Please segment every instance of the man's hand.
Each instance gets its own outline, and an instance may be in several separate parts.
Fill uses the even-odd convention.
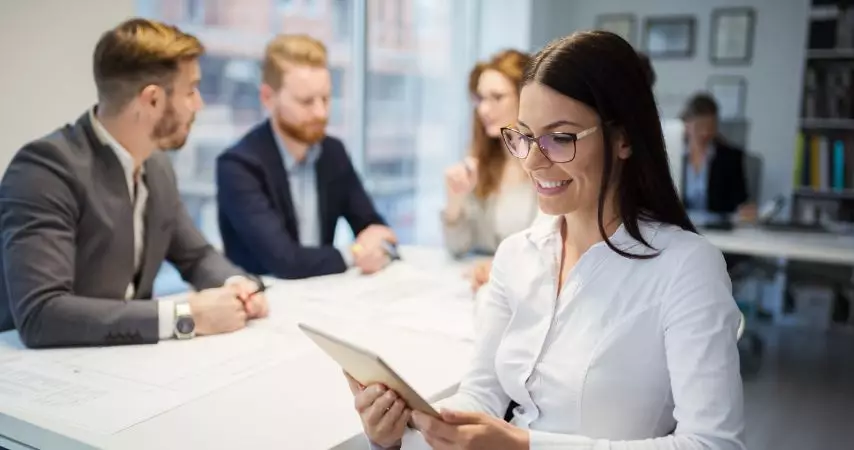
[[[373,247],[382,247],[382,242],[388,242],[393,244],[397,244],[397,239],[392,229],[383,225],[370,225],[361,232],[359,234],[356,238],[356,244],[359,244],[361,247],[369,249]]]
[[[385,243],[397,244],[397,239],[393,231],[388,227],[381,225],[371,225],[363,230],[357,237],[352,249],[355,265],[361,269],[363,273],[368,274],[376,273],[387,265],[391,260],[383,245]]]
[[[200,335],[209,335],[233,332],[245,326],[247,318],[243,302],[239,300],[231,288],[214,288],[201,291],[192,295],[189,300],[189,305],[195,324],[196,333]]]
[[[265,318],[269,313],[269,306],[264,292],[259,292],[260,286],[254,281],[242,276],[237,276],[228,279],[223,287],[229,288],[239,300],[243,302],[244,307],[248,319]]]
[[[365,247],[357,243],[353,246],[352,250],[355,264],[364,274],[372,274],[378,272],[391,262],[390,257],[381,246]]]
[[[513,450],[527,450],[529,446],[529,434],[523,429],[516,427],[494,417],[481,413],[446,411],[441,411],[441,419],[434,418],[425,414],[415,411],[412,415],[413,422],[420,431],[429,445],[435,450],[490,450],[494,449]]]

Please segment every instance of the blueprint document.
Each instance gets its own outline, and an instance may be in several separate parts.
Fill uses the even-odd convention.
[[[15,332],[0,333],[0,412],[12,415],[18,410],[103,435],[113,434],[287,361],[311,356],[320,350],[296,327],[300,321],[341,333],[352,326],[354,337],[370,338],[371,330],[383,340],[390,330],[421,334],[427,339],[440,336],[457,340],[471,340],[474,326],[473,314],[475,302],[467,282],[458,267],[426,270],[404,262],[399,262],[372,276],[349,273],[337,276],[295,281],[276,281],[266,293],[270,304],[270,317],[249,322],[248,327],[238,332],[183,341],[167,340],[155,345],[68,349],[24,350]]]
[[[21,349],[15,333],[4,333],[0,342],[0,412],[19,410],[61,421],[98,434],[112,434],[174,408],[217,389],[238,381],[289,358],[297,358],[309,347],[308,343],[256,327],[251,327],[234,333],[185,341],[165,341],[155,345],[29,351]]]
[[[405,262],[397,262],[380,272],[370,276],[348,274],[346,278],[320,278],[293,283],[277,284],[276,288],[288,299],[282,306],[274,304],[271,325],[284,329],[296,330],[296,323],[302,321],[320,326],[327,322],[332,323],[343,320],[350,323],[360,322],[383,328],[396,327],[422,332],[435,333],[465,340],[473,339],[473,317],[475,306],[475,297],[461,271],[438,274],[434,271],[427,271]]]

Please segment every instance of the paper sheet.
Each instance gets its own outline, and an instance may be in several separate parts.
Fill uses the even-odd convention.
[[[169,410],[219,388],[226,386],[290,358],[297,358],[309,349],[309,343],[299,339],[291,339],[258,327],[251,327],[235,333],[185,341],[165,341],[155,345],[150,345],[32,351],[26,354],[0,350],[0,377],[0,405],[51,417],[100,434],[111,434]]]
[[[400,262],[371,277],[352,273],[295,282],[278,280],[267,292],[271,312],[269,318],[251,322],[245,330],[225,335],[204,337],[187,341],[164,341],[155,345],[43,350],[34,351],[23,348],[14,332],[0,334],[0,410],[24,410],[101,434],[115,433],[288,360],[297,359],[318,351],[296,326],[301,321],[334,331],[352,327],[356,336],[374,331],[384,337],[388,328],[425,334],[427,340],[438,334],[455,339],[471,340],[473,327],[472,312],[474,304],[467,282],[461,275],[449,278],[450,269],[443,271],[424,270],[412,264]]]
[[[473,342],[475,326],[474,318],[475,302],[471,294],[462,297],[436,292],[423,297],[413,297],[392,306],[384,313],[383,322],[391,326],[433,334],[437,334]]]

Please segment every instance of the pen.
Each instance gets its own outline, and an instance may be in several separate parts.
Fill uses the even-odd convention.
[[[265,292],[269,286],[265,285],[260,277],[256,275],[247,275],[247,278],[256,283],[258,287],[255,291],[250,294],[249,293],[249,297]]]
[[[401,260],[401,258],[396,244],[386,240],[382,242],[383,251],[384,250],[392,261]]]
[[[393,261],[397,260],[401,260],[397,245],[387,240],[384,240],[380,243],[383,250],[389,257]],[[363,247],[357,243],[351,246],[351,252],[355,255],[362,251]]]

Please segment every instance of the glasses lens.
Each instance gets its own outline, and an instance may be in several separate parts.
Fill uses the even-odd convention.
[[[503,129],[502,134],[505,145],[510,153],[515,156],[522,158],[526,156],[528,152],[529,144],[528,138],[515,130],[507,129]]]
[[[575,147],[575,139],[570,135],[556,133],[543,136],[540,138],[541,150],[554,162],[568,162],[574,159]]]

